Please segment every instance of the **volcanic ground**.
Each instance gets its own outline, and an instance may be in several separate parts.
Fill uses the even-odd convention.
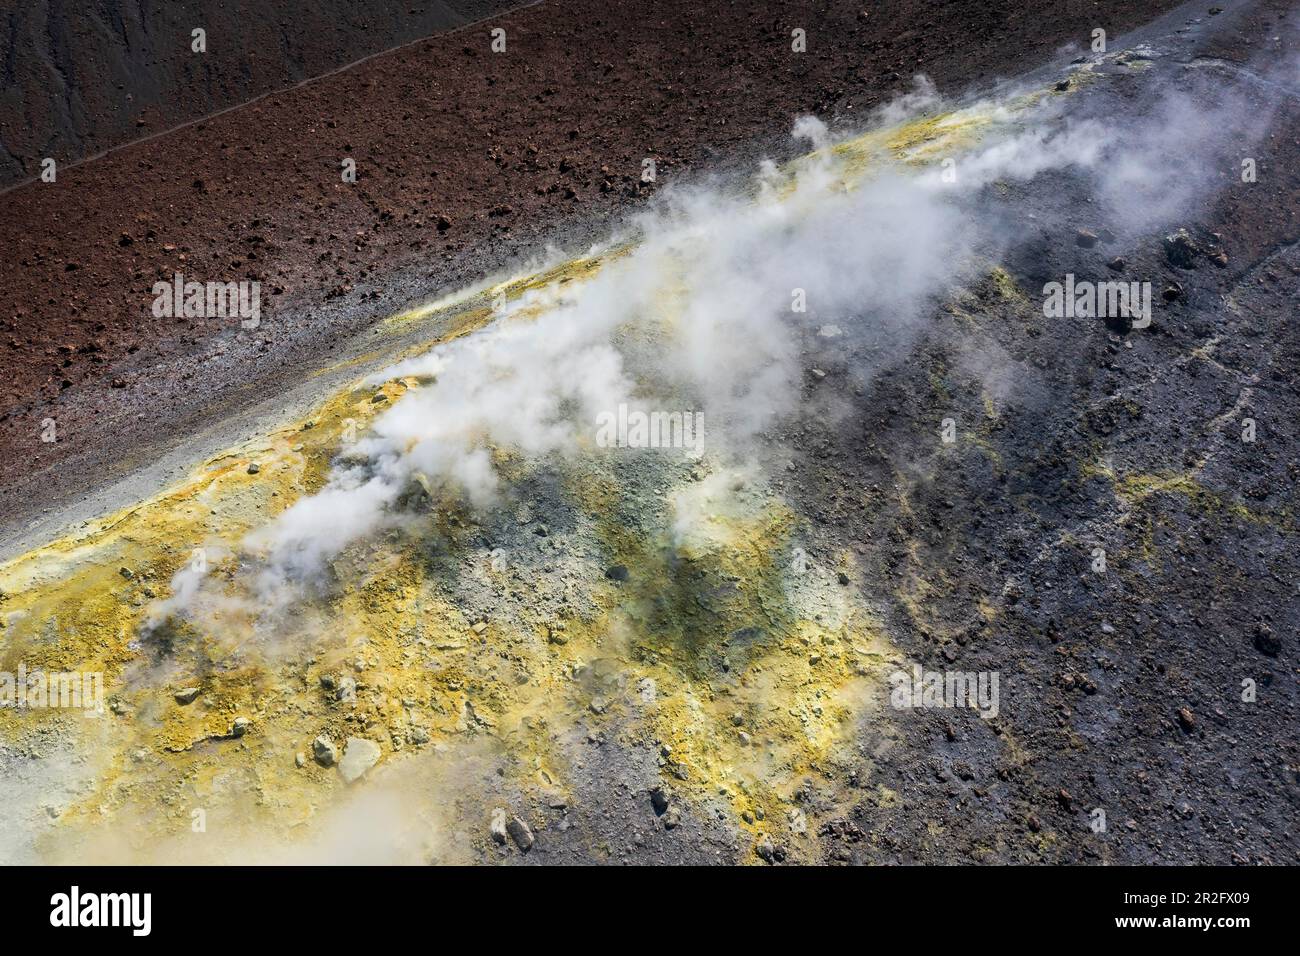
[[[11,296],[0,646],[2,670],[103,674],[104,713],[33,707],[0,710],[0,852],[6,860],[147,862],[1280,863],[1296,861],[1297,336],[1291,321],[1300,288],[1296,25],[1281,2],[1230,5],[1059,5],[1054,13],[901,3],[807,13],[809,53],[783,59],[798,15],[750,3],[744,13],[532,6],[500,18],[518,61],[492,60],[486,33],[444,36],[79,167],[4,195],[3,270]],[[274,303],[259,330],[152,319],[150,285],[174,272],[260,278]],[[607,448],[592,423],[615,406],[700,411],[705,428],[696,448]],[[997,676],[994,707],[899,704],[896,682],[913,671]],[[1051,313],[1046,290],[1065,281],[1147,285],[1147,316]],[[337,182],[337,156],[357,152],[357,183]]]

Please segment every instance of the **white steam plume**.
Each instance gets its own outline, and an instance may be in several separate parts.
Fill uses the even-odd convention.
[[[981,187],[1070,167],[1100,175],[1102,191],[1141,180],[1165,159],[1133,146],[1131,131],[1100,121],[1069,121],[1062,116],[1064,98],[1050,98],[1017,110],[981,103],[966,112],[986,119],[980,144],[961,155],[959,184],[948,183],[935,165],[914,168],[880,157],[870,173],[846,189],[843,164],[820,121],[800,119],[794,133],[819,148],[790,184],[767,162],[760,171],[757,195],[702,189],[679,191],[638,223],[637,244],[583,284],[528,293],[485,331],[441,345],[376,377],[434,379],[407,392],[341,460],[322,491],[298,502],[244,543],[261,556],[254,598],[272,607],[348,545],[399,519],[397,504],[412,483],[465,496],[474,507],[490,507],[499,488],[492,450],[504,449],[529,458],[573,454],[591,439],[597,415],[625,404],[683,410],[684,402],[707,415],[710,453],[742,450],[749,439],[793,409],[799,393],[801,315],[790,308],[796,290],[804,290],[818,317],[849,316],[873,337],[906,339],[915,333],[935,299],[961,280],[974,251],[995,258],[1008,236],[975,210]],[[923,82],[914,94],[882,115],[897,122],[903,111],[934,106],[933,89]]]

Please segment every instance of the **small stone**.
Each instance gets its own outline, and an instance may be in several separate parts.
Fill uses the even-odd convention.
[[[602,714],[608,709],[608,701],[602,697],[594,697],[589,705],[590,710],[597,715]]]
[[[656,815],[662,816],[669,809],[669,799],[667,791],[661,786],[653,788],[650,792],[650,797],[652,806]]]
[[[301,752],[295,754],[295,766],[300,769],[304,767],[307,761],[306,755]]]
[[[769,864],[774,864],[780,862],[784,857],[784,851],[775,845],[769,835],[764,835],[758,842],[755,848],[755,851],[759,857]]]
[[[629,580],[630,576],[628,568],[624,565],[619,564],[610,567],[606,570],[605,575],[608,579],[620,582],[625,582]]]
[[[250,475],[257,475],[260,471],[260,466],[257,462],[253,462],[248,465],[247,472]]]
[[[1277,657],[1281,649],[1281,640],[1277,637],[1269,626],[1261,623],[1256,627],[1253,639],[1254,648],[1266,656]]]
[[[343,756],[338,765],[340,774],[347,783],[352,783],[359,779],[378,762],[382,752],[378,744],[365,738],[349,737],[346,742]]]
[[[1076,232],[1076,244],[1083,248],[1091,248],[1097,244],[1098,240],[1096,233],[1086,229],[1078,229]]]
[[[238,738],[244,736],[251,725],[251,721],[246,717],[241,716],[236,718],[233,722],[231,730],[231,736]]]
[[[320,735],[313,742],[313,755],[317,763],[326,767],[333,766],[337,760],[337,748],[328,737]]]
[[[1124,270],[1127,264],[1125,259],[1122,257],[1116,257],[1107,263],[1109,269],[1113,271],[1120,272]]]
[[[1190,733],[1196,728],[1196,720],[1194,715],[1189,708],[1183,707],[1178,710],[1177,715],[1178,721],[1184,732]]]
[[[534,844],[534,835],[527,823],[517,816],[513,816],[505,826],[511,838],[522,852],[528,852]]]
[[[1069,89],[1071,81],[1068,77],[1055,84],[1055,90],[1059,92],[1063,92]]]
[[[507,811],[503,808],[495,808],[492,813],[490,825],[490,832],[493,840],[499,844],[504,845],[508,839],[507,826]]]
[[[356,694],[356,679],[350,676],[344,676],[337,681],[335,692],[335,701],[344,702],[355,700]]]
[[[119,569],[119,573],[124,579],[129,580],[133,579],[134,575],[132,571],[125,567]]]
[[[851,582],[847,574],[843,572],[839,572],[837,576],[838,583],[842,586],[846,586]]]
[[[486,631],[488,626],[486,621],[480,621],[471,626],[474,634],[481,635]]]
[[[1163,238],[1163,245],[1168,261],[1176,267],[1183,269],[1192,269],[1195,265],[1195,257],[1201,250],[1195,241],[1185,228]]]
[[[193,702],[197,697],[199,693],[199,688],[195,687],[191,687],[180,690],[175,693],[174,698],[179,705],[187,705]]]

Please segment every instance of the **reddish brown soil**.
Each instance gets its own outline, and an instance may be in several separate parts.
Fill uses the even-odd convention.
[[[0,279],[7,295],[0,313],[0,502],[12,510],[32,494],[104,478],[103,468],[51,467],[95,448],[101,462],[122,446],[180,429],[194,427],[229,399],[231,355],[243,395],[265,391],[401,300],[535,251],[567,223],[608,221],[656,189],[638,182],[643,157],[658,159],[659,187],[693,169],[751,157],[756,144],[770,144],[806,111],[846,123],[907,87],[911,75],[922,71],[950,90],[1025,71],[1068,43],[1085,44],[1094,26],[1113,36],[1174,6],[1173,0],[1060,0],[1032,6],[1016,1],[887,0],[868,4],[747,2],[704,5],[688,0],[579,0],[529,6],[463,32],[418,42],[348,70],[62,172],[55,184],[32,183],[0,196]],[[214,327],[212,320],[155,319],[151,284],[178,271],[197,280],[261,279],[266,312],[256,333]],[[488,30],[498,24],[507,30],[508,52],[490,53]],[[359,180],[345,185],[338,170],[343,156],[356,157]],[[41,421],[58,419],[60,442],[40,442]],[[807,29],[807,53],[791,52],[792,28]],[[214,339],[228,338],[224,365],[211,362]],[[398,273],[418,277],[397,290],[379,285]]]
[[[282,90],[380,52],[474,22],[521,5],[510,0],[419,0],[398,4],[377,0],[173,0],[162,3],[25,0],[0,6],[0,186],[7,187],[37,177],[43,157],[56,158],[61,166],[243,103],[273,90]],[[192,30],[205,30],[206,50],[195,51]]]

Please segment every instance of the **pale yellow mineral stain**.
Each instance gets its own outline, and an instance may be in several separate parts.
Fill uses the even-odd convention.
[[[377,739],[388,763],[410,751],[435,752],[471,738],[488,740],[522,779],[561,795],[570,786],[570,752],[555,743],[583,730],[638,735],[660,747],[662,771],[675,790],[698,802],[730,806],[738,826],[760,830],[787,819],[792,790],[839,760],[891,655],[880,626],[828,569],[793,572],[788,559],[800,536],[800,519],[761,486],[748,491],[744,504],[709,516],[703,536],[679,546],[665,531],[640,531],[616,519],[624,488],[610,469],[571,464],[566,471],[569,494],[597,529],[609,559],[637,568],[626,589],[598,576],[590,596],[598,612],[551,621],[467,621],[409,536],[383,537],[339,559],[351,568],[340,591],[305,602],[289,645],[266,646],[251,615],[231,615],[227,633],[204,634],[182,625],[143,638],[148,607],[169,595],[171,575],[210,547],[213,577],[235,594],[240,584],[232,545],[302,497],[320,490],[346,435],[360,431],[416,383],[407,379],[369,388],[358,382],[325,399],[308,417],[215,456],[173,487],[0,565],[0,668],[102,672],[111,707],[80,725],[58,712],[0,710],[0,740],[21,748],[48,726],[99,755],[95,786],[61,814],[44,838],[50,859],[65,859],[116,822],[131,832],[116,845],[118,856],[191,833],[196,809],[228,821],[232,833],[305,837],[318,811],[345,789],[337,773],[312,761],[312,740],[323,733],[340,745],[350,735]],[[515,305],[515,319],[525,321],[632,249],[625,246],[459,293],[382,322],[381,339],[436,322],[442,341],[478,331],[492,321],[501,300]],[[904,163],[928,163],[971,143],[995,116],[976,108],[922,119],[832,146],[850,185],[883,152]],[[597,708],[574,674],[604,674],[614,691],[609,705]],[[903,595],[920,618],[933,583],[917,576]],[[437,528],[455,554],[469,534],[442,512]],[[334,699],[343,676],[358,682],[354,702]],[[672,291],[666,293],[661,323],[675,322]],[[517,463],[501,451],[497,461],[508,476]],[[196,687],[196,700],[179,704],[175,694]],[[242,737],[232,733],[237,717],[250,722]],[[814,156],[786,169],[792,181]],[[384,353],[380,351],[350,360],[357,367]],[[836,565],[852,571],[852,555],[840,555]]]

